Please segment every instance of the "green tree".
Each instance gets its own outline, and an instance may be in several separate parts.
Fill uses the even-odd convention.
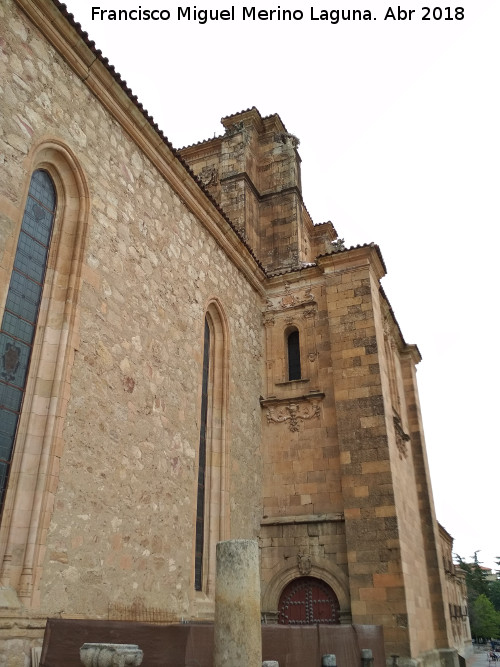
[[[466,581],[469,603],[469,607],[472,607],[473,602],[481,595],[489,596],[489,588],[485,573],[478,559],[478,551],[475,550],[472,563],[467,563],[461,556],[456,555],[457,560],[458,558],[460,568],[466,572]]]
[[[497,569],[496,571],[497,580],[489,582],[488,588],[489,588],[488,596],[497,612],[500,612],[500,570]],[[496,565],[500,568],[500,557],[497,556],[495,560]]]
[[[498,580],[489,583],[489,588],[488,597],[491,601],[496,611],[500,613],[500,580],[496,579]]]
[[[500,614],[496,612],[492,603],[484,594],[480,594],[475,600],[471,608],[470,623],[471,621],[471,633],[476,639],[480,637],[488,639],[499,635],[500,631]]]

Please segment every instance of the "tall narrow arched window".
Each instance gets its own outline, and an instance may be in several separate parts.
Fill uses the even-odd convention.
[[[217,542],[228,537],[227,488],[228,490],[227,475],[225,421],[227,394],[227,329],[223,312],[218,303],[214,301],[208,307],[204,323],[203,362],[201,382],[200,433],[198,458],[195,543],[194,566],[194,589],[211,596],[215,586],[215,552]]]
[[[40,580],[36,578],[44,559],[47,530],[53,510],[54,491],[59,477],[59,460],[64,447],[63,427],[67,406],[67,393],[79,337],[79,297],[83,281],[82,272],[88,225],[90,197],[85,175],[72,151],[56,138],[33,145],[27,158],[32,166],[30,180],[21,187],[28,193],[22,219],[9,210],[5,211],[11,232],[0,255],[0,271],[11,280],[2,284],[0,309],[0,490],[3,506],[0,525],[0,581],[27,605],[37,604]]]
[[[205,317],[203,362],[202,385],[199,452],[198,473],[197,507],[196,516],[195,559],[195,590],[202,590],[203,576],[203,557],[205,537],[205,500],[207,445],[207,426],[210,361],[210,327],[207,319]]]
[[[288,379],[289,381],[301,379],[300,341],[298,330],[295,329],[289,333],[287,337],[288,370]]]
[[[3,506],[19,419],[24,396],[47,264],[49,246],[52,233],[56,203],[55,187],[49,174],[43,170],[38,170],[33,173],[26,203],[0,330],[0,512]]]

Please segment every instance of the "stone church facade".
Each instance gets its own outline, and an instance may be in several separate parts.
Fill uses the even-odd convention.
[[[42,640],[45,618],[118,618],[172,622],[213,618],[216,542],[231,538],[259,539],[261,558],[262,615],[265,622],[300,623],[328,622],[383,625],[387,654],[434,664],[453,649],[465,654],[470,641],[462,581],[446,568],[452,539],[436,522],[414,370],[421,357],[416,346],[406,343],[380,282],[387,269],[375,244],[346,248],[331,223],[313,224],[302,199],[298,142],[277,115],[264,117],[254,108],[223,118],[223,135],[175,151],[118,75],[56,0],[7,0],[0,5],[0,161],[0,474],[2,511],[0,533],[0,639],[12,665]],[[314,596],[328,599],[327,609],[315,604]]]

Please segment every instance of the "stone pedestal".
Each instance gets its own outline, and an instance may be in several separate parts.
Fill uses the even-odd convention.
[[[262,651],[260,597],[259,555],[257,542],[249,540],[231,540],[217,544],[216,562],[215,615],[214,640],[214,667],[262,667]]]
[[[143,652],[137,645],[129,644],[95,643],[85,643],[80,649],[80,660],[85,667],[137,667],[142,664],[143,656]]]

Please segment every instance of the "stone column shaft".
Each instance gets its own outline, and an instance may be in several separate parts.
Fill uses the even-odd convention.
[[[257,542],[249,540],[230,540],[217,544],[216,555],[215,625],[214,632],[214,667],[262,667],[262,636],[261,629],[259,555]]]

